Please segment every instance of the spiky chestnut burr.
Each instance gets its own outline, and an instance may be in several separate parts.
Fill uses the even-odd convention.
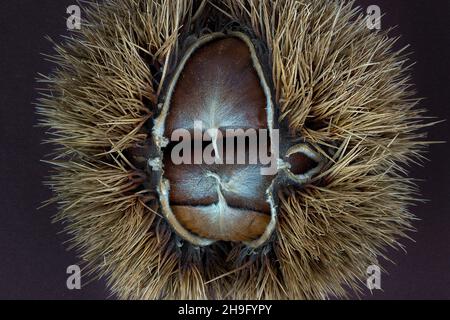
[[[48,129],[49,139],[57,147],[51,161],[54,171],[48,183],[55,193],[53,201],[59,205],[57,220],[64,221],[73,243],[88,269],[101,276],[107,276],[111,290],[121,298],[135,299],[176,298],[201,299],[320,299],[332,296],[345,296],[344,284],[356,289],[368,266],[377,262],[386,247],[397,246],[397,240],[411,229],[412,217],[406,207],[417,198],[415,186],[405,170],[407,164],[421,159],[425,143],[423,112],[417,105],[406,72],[408,68],[406,57],[392,48],[396,41],[383,32],[373,32],[367,29],[364,17],[349,3],[340,1],[248,0],[205,1],[139,0],[109,0],[86,7],[84,27],[63,45],[56,45],[56,71],[42,80],[48,84],[40,101],[41,125]],[[161,151],[155,143],[153,129],[169,94],[168,88],[189,48],[209,34],[240,32],[250,39],[271,95],[276,118],[273,124],[283,132],[281,153],[293,162],[292,171],[296,177],[308,171],[301,164],[308,163],[300,145],[313,146],[313,153],[324,159],[324,165],[301,184],[284,183],[277,192],[276,222],[270,236],[255,247],[243,242],[217,241],[202,247],[179,234],[161,206],[161,196],[156,187],[158,182],[147,162]],[[202,229],[206,236],[211,229]],[[188,198],[192,195],[179,193]]]

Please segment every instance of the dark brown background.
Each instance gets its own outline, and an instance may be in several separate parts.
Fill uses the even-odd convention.
[[[79,291],[69,291],[66,287],[66,267],[77,262],[74,252],[67,252],[62,242],[67,238],[59,233],[61,226],[50,224],[50,217],[56,212],[54,207],[36,210],[42,201],[48,199],[51,195],[41,182],[48,172],[48,167],[40,162],[43,155],[49,152],[48,146],[40,145],[44,132],[33,127],[37,122],[31,103],[36,100],[35,81],[38,72],[49,73],[52,67],[39,53],[51,53],[51,44],[44,39],[45,34],[57,39],[59,35],[67,34],[65,19],[66,7],[76,0],[1,0],[0,5],[0,68],[1,72],[0,119],[0,182],[0,218],[0,299],[104,299],[110,297],[102,281],[94,281]],[[421,220],[417,221],[418,233],[412,235],[416,242],[405,241],[408,252],[395,251],[388,254],[397,265],[385,262],[389,275],[384,275],[382,281],[384,292],[367,293],[363,299],[450,299],[450,241],[449,148],[448,143],[431,147],[429,156],[431,160],[424,168],[412,168],[412,175],[425,180],[420,185],[424,196],[431,201],[411,209]],[[356,3],[365,7],[371,4],[379,5],[386,16],[382,20],[383,28],[399,25],[391,34],[402,35],[399,46],[410,44],[413,51],[412,59],[418,62],[413,71],[413,76],[420,96],[427,97],[423,104],[430,110],[430,114],[446,120],[449,116],[450,104],[449,71],[450,0],[421,1],[403,0],[361,0]],[[448,140],[449,134],[448,122],[430,129],[430,140]]]

